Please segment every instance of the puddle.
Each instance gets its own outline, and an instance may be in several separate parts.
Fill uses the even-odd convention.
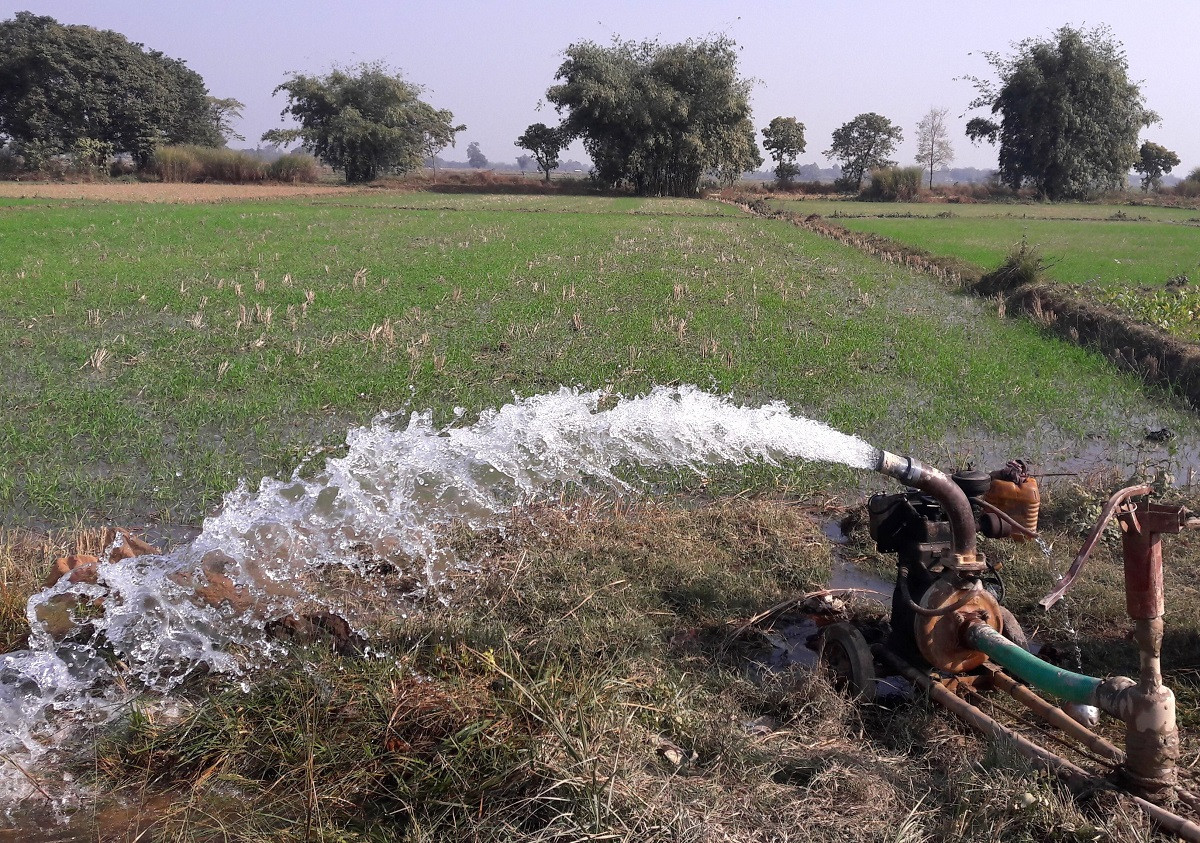
[[[1048,425],[1039,426],[1022,436],[1002,437],[975,432],[959,435],[949,432],[935,445],[924,453],[923,462],[951,470],[969,465],[984,470],[1001,467],[1010,459],[1021,458],[1031,465],[1034,476],[1068,481],[1102,473],[1116,473],[1124,477],[1165,475],[1168,485],[1185,488],[1200,482],[1200,435],[1194,417],[1167,416],[1165,410],[1162,415],[1151,412],[1124,418],[1121,431],[1095,432],[1082,435],[1071,435]]]
[[[873,573],[857,566],[853,562],[835,557],[835,559],[828,585],[829,589],[852,589],[866,593],[865,596],[878,600],[884,605],[885,609],[890,609],[894,583],[885,580]]]
[[[771,649],[765,661],[770,670],[782,670],[794,666],[816,668],[821,627],[826,623],[838,620],[836,616],[821,616],[803,613],[798,609],[785,614],[772,625],[761,630]],[[851,593],[832,595],[838,601],[853,601],[870,600],[879,602],[885,615],[890,609],[893,584],[860,567],[845,557],[843,549],[849,541],[841,526],[841,519],[822,521],[822,531],[832,544],[833,565],[826,588],[835,592],[844,590]]]
[[[842,529],[842,520],[827,520],[822,523],[822,531],[826,537],[832,543],[836,545],[844,545],[848,543],[849,538]]]

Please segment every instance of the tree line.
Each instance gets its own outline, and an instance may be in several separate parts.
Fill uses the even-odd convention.
[[[602,185],[646,195],[694,196],[706,177],[726,185],[763,162],[750,118],[751,81],[739,74],[736,43],[720,36],[674,44],[615,40],[607,46],[585,41],[569,45],[545,97],[559,115],[559,124],[533,123],[516,139],[522,171],[533,161],[548,181],[566,145],[579,139],[593,162],[593,178]],[[159,145],[223,146],[243,105],[236,100],[211,97],[201,77],[182,62],[128,41],[124,36],[22,12],[0,24],[0,142],[34,169],[51,156],[67,154],[100,160],[121,151],[142,165]],[[1105,27],[1088,30],[1064,26],[1047,38],[1018,41],[1012,54],[985,53],[996,78],[965,77],[977,90],[971,108],[987,112],[966,124],[970,141],[998,145],[1000,180],[1015,189],[1025,187],[1048,199],[1080,198],[1123,185],[1130,168],[1142,174],[1144,189],[1155,188],[1179,161],[1175,153],[1153,142],[1138,143],[1140,131],[1158,121],[1131,79],[1120,44]],[[293,74],[274,90],[287,99],[282,115],[294,124],[264,133],[264,142],[301,145],[354,183],[415,169],[450,145],[466,127],[422,99],[423,90],[378,62],[317,75]],[[826,156],[840,163],[843,189],[858,190],[868,172],[897,166],[892,156],[904,133],[887,118],[874,112],[857,115],[834,131]],[[775,161],[776,181],[787,186],[798,172],[797,158],[806,149],[805,126],[796,117],[778,116],[762,129],[763,146]],[[945,108],[932,108],[917,125],[917,160],[932,186],[934,172],[954,161]],[[471,167],[489,165],[477,142],[466,150]]]

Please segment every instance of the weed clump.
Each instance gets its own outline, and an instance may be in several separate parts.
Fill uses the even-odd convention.
[[[268,176],[266,163],[245,152],[192,145],[162,146],[156,150],[147,170],[164,182],[189,182],[214,181],[240,184],[261,181]]]
[[[276,181],[288,183],[312,183],[317,181],[319,177],[319,165],[316,159],[309,155],[297,153],[287,153],[269,164],[266,173],[267,178]]]
[[[877,169],[871,173],[871,182],[861,197],[865,199],[879,201],[911,201],[916,199],[920,192],[923,171],[921,167],[910,167],[896,168]]]
[[[1023,238],[999,267],[981,277],[975,286],[976,291],[984,295],[991,295],[1008,292],[1027,285],[1045,283],[1048,264],[1043,257],[1039,248]]]

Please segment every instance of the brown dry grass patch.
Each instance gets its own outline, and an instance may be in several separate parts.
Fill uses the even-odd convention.
[[[58,531],[48,535],[21,530],[0,530],[0,654],[24,646],[29,633],[25,612],[27,602],[30,596],[41,589],[55,559],[72,554],[101,553],[103,529],[99,528],[77,528]]]

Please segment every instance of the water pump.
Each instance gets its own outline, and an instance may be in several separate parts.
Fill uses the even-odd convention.
[[[1109,520],[1116,519],[1121,526],[1127,606],[1139,652],[1139,677],[1092,677],[1058,668],[1029,652],[1014,617],[1002,605],[1004,590],[1000,572],[976,547],[976,538],[1036,538],[1038,495],[1023,465],[1015,462],[990,475],[968,470],[950,476],[910,458],[879,451],[875,468],[909,487],[905,492],[873,496],[868,504],[870,534],[880,552],[896,554],[898,564],[888,640],[868,645],[862,632],[850,623],[834,624],[824,632],[826,663],[860,697],[872,696],[877,664],[889,675],[901,675],[969,725],[991,737],[1007,739],[1017,751],[1071,783],[1090,790],[1117,782],[1159,826],[1188,840],[1200,843],[1200,823],[1176,813],[1180,806],[1200,817],[1200,796],[1181,779],[1174,695],[1162,682],[1161,657],[1164,605],[1161,535],[1200,526],[1184,507],[1150,503],[1150,486],[1132,486],[1114,493],[1058,587],[1040,603],[1048,609],[1072,586]],[[995,691],[1008,694],[1039,720],[1087,751],[1079,755],[1101,763],[1100,772],[1094,772],[1012,729],[969,702]],[[1058,699],[1069,710],[1072,705],[1092,707],[1125,723],[1125,745],[1123,750],[1036,693],[1034,688]]]
[[[985,614],[991,627],[1024,645],[1024,637],[1013,615],[1001,605],[1005,592],[999,569],[974,547],[976,534],[991,538],[1025,537],[1036,532],[1037,502],[1036,481],[1028,476],[1023,464],[1015,463],[992,475],[970,469],[949,477],[916,461],[895,459],[889,473],[914,488],[902,493],[874,495],[868,502],[868,528],[879,552],[897,555],[897,573],[892,603],[891,632],[887,644],[896,653],[913,662],[959,673],[980,666],[987,656],[962,646],[953,623],[941,622],[956,612],[969,611]],[[989,495],[995,482],[1005,483],[1006,508],[990,502]],[[1019,483],[1005,478],[1020,473]]]

